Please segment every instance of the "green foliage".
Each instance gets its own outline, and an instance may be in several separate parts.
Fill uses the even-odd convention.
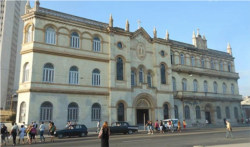
[[[7,120],[7,121],[11,121],[13,125],[16,121],[16,114],[14,112]]]

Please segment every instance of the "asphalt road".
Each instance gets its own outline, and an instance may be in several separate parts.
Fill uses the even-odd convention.
[[[144,132],[141,132],[130,135],[116,134],[118,135],[111,135],[110,140],[110,147],[154,147],[158,146],[165,147],[191,147],[200,145],[203,146],[212,146],[223,145],[219,147],[250,147],[250,127],[240,127],[238,128],[234,128],[233,133],[235,139],[231,139],[225,138],[225,128],[213,128],[191,129],[180,132],[170,133],[159,134],[161,133],[154,133],[153,135],[149,135]],[[32,146],[37,147],[56,147],[54,146],[67,147],[73,146],[76,147],[100,147],[100,139],[97,139],[97,134],[91,134],[87,137],[78,138],[80,137],[71,138],[57,139],[52,143],[48,141],[49,139],[47,138],[45,143],[40,143],[29,145],[18,145],[16,146],[28,147]]]

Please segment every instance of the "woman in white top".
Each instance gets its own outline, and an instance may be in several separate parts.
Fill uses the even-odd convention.
[[[23,124],[22,126],[21,124],[21,127],[19,131],[19,139],[18,144],[20,144],[20,141],[22,138],[23,142],[24,145],[24,137],[26,129]]]

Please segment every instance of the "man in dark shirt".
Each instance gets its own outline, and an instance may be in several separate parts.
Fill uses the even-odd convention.
[[[2,142],[1,146],[3,146],[3,142],[5,146],[6,144],[6,140],[5,139],[7,131],[7,127],[3,124],[2,123],[1,132],[1,144]]]

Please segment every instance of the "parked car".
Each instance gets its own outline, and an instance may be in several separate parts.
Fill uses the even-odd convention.
[[[163,120],[164,125],[166,122],[167,124],[167,122],[172,120],[172,121],[174,125],[175,130],[179,129],[178,128],[178,119],[167,119]],[[168,128],[167,127],[167,129],[168,129]]]
[[[61,139],[62,138],[66,136],[78,136],[83,137],[87,135],[88,134],[87,127],[85,125],[79,124],[77,125],[72,125],[64,129],[56,131],[55,134],[55,136]]]
[[[138,132],[138,130],[139,126],[131,126],[128,122],[118,121],[119,122],[115,122],[111,123],[110,129],[110,133],[112,134],[116,133],[120,133],[127,134],[127,133],[129,134],[133,134],[133,132]]]

